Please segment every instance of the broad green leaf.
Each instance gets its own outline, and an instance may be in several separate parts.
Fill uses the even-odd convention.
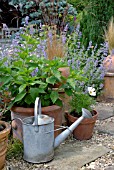
[[[40,88],[38,88],[38,93],[45,93],[44,89]]]
[[[19,93],[16,97],[14,101],[15,102],[21,101],[24,97],[26,94],[26,92],[21,92],[23,93]]]
[[[72,90],[70,89],[65,89],[65,93],[69,96],[73,95],[72,94]]]
[[[35,81],[31,83],[28,84],[32,85],[39,84],[41,85],[45,85],[45,83],[41,81],[37,80],[38,81]]]
[[[57,105],[61,107],[63,106],[62,100],[58,99],[57,100],[55,103]]]
[[[15,84],[21,85],[22,83],[22,81],[15,81]]]
[[[46,83],[39,85],[39,88],[45,89],[47,87],[47,83]]]
[[[50,95],[49,94],[45,94],[44,98],[45,100],[50,99]]]
[[[19,88],[19,93],[20,93],[26,88],[26,84],[22,84]]]
[[[34,102],[34,101],[29,93],[25,98],[25,102],[29,105]]]
[[[11,102],[8,106],[7,108],[8,110],[11,109],[12,105],[13,106],[15,102]]]
[[[61,78],[61,73],[59,71],[55,70],[54,69],[53,73],[56,78],[60,80]]]
[[[9,83],[12,79],[12,77],[11,76],[7,76],[2,79],[2,80],[4,83],[4,85]]]
[[[30,88],[30,94],[33,100],[34,99],[35,101],[36,97],[39,97],[39,93],[38,88]]]
[[[75,88],[75,83],[74,79],[70,78],[72,79],[68,79],[67,81],[74,90]]]
[[[20,61],[16,61],[14,62],[14,66],[22,66],[23,64],[23,62],[19,60]]]
[[[50,97],[53,103],[57,102],[56,101],[59,97],[59,95],[57,91],[52,91]]]
[[[54,85],[56,81],[56,78],[53,76],[46,78],[46,82]]]

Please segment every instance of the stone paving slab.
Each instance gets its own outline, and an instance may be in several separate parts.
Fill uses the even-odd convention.
[[[109,166],[105,168],[103,169],[105,170],[114,170],[114,166]]]
[[[72,170],[77,170],[86,164],[91,162],[105,154],[109,152],[111,150],[101,145],[95,145],[88,147],[81,146],[81,143],[80,145],[75,142],[71,142],[66,144],[61,147],[61,146],[56,149],[55,152],[54,160],[51,162],[47,164],[52,166],[52,165],[58,169],[56,170],[68,170],[72,168]]]
[[[113,107],[109,105],[97,105],[99,106],[95,106],[95,109],[98,113],[98,120],[104,120],[113,116],[114,116],[114,107]]]
[[[99,132],[104,133],[111,134],[109,135],[114,135],[114,122],[106,122],[104,125],[98,126],[96,128]]]

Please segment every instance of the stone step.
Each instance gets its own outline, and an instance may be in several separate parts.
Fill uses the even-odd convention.
[[[55,151],[55,156],[53,161],[48,163],[47,164],[47,165],[56,167],[57,169],[58,170],[69,170],[72,166],[72,170],[77,170],[86,164],[87,164],[95,160],[105,154],[109,152],[111,150],[102,145],[95,145],[95,144],[89,147],[83,146],[82,147],[81,143],[77,143],[76,141],[70,142],[64,145],[59,146]]]
[[[99,105],[99,104],[95,106],[95,109],[98,113],[98,120],[104,120],[114,116],[114,105],[102,103]]]

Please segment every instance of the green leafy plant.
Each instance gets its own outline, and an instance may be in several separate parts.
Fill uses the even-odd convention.
[[[71,114],[74,116],[81,116],[82,114],[82,108],[84,108],[90,111],[92,111],[92,107],[91,106],[96,103],[95,102],[94,98],[93,98],[87,94],[85,94],[82,92],[74,92],[74,93],[71,100],[69,104],[70,104],[71,108],[70,113]]]
[[[82,18],[80,22],[82,34],[83,34],[82,40],[84,45],[87,47],[89,43],[89,41],[92,41],[93,45],[97,44],[99,45],[104,42],[104,37],[103,39],[104,33],[104,28],[106,28],[111,17],[114,16],[114,9],[113,11],[114,2],[109,0],[105,1],[101,0],[89,0],[87,3],[86,7],[83,11]]]
[[[25,34],[21,34],[21,36],[17,47],[15,48],[16,52],[15,53],[13,49],[11,58],[4,57],[0,62],[0,66],[1,82],[3,82],[2,86],[0,87],[2,91],[2,96],[4,89],[9,92],[11,98],[10,103],[11,103],[10,107],[14,105],[23,106],[28,106],[26,105],[32,106],[34,103],[36,97],[38,96],[41,98],[42,102],[42,106],[46,106],[51,104],[58,103],[60,104],[60,102],[58,90],[53,90],[53,85],[58,82],[63,80],[62,79],[62,75],[58,70],[59,67],[64,67],[65,65],[63,61],[59,59],[56,58],[55,60],[49,60],[43,57],[38,57],[34,52],[37,48],[37,47],[40,43],[38,39],[36,39],[30,35],[26,32]]]
[[[76,77],[75,70],[72,70],[71,75],[71,80],[70,77],[67,81],[67,87],[66,84],[63,86],[66,86],[65,91],[68,96],[71,96],[71,100],[69,102],[70,108],[69,112],[74,116],[81,116],[82,114],[82,108],[84,108],[90,111],[92,110],[92,105],[95,104],[96,99],[95,101],[96,92],[95,88],[91,87],[88,87],[86,91],[82,88],[82,86],[77,83],[77,79],[79,82],[88,82],[88,79],[85,77],[81,76],[81,75],[83,72],[84,71],[80,69],[79,74],[79,78],[77,73],[77,78]]]
[[[44,42],[43,38],[38,35],[32,33],[30,34],[31,30],[23,28],[21,34],[17,33],[17,34],[10,47],[6,49],[7,53],[7,56],[2,57],[3,53],[1,54],[0,67],[0,82],[1,80],[2,84],[0,87],[0,91],[2,95],[3,99],[2,101],[4,102],[4,94],[7,92],[10,97],[10,101],[8,103],[10,109],[13,105],[18,106],[30,107],[34,107],[34,104],[36,97],[40,97],[42,104],[42,106],[48,106],[53,104],[62,105],[62,102],[59,95],[59,91],[61,88],[68,89],[66,90],[64,91],[71,91],[68,88],[69,84],[73,84],[71,85],[74,86],[75,80],[80,78],[80,72],[73,72],[65,81],[65,76],[64,78],[59,70],[59,68],[69,66],[64,58],[59,58],[55,56],[52,60],[49,60],[47,56],[43,55],[45,52],[45,46],[41,46],[42,39],[44,44]],[[54,88],[54,84],[58,84],[59,82],[63,82],[60,87],[56,89]],[[43,51],[42,56],[38,55],[42,53],[39,50],[39,45],[41,50]],[[62,85],[65,83],[65,86]]]
[[[22,156],[23,152],[23,146],[22,142],[21,142],[17,139],[11,138],[9,141],[7,151],[7,156],[6,154],[7,159],[11,159],[13,157],[14,158]]]
[[[78,13],[82,12],[84,8],[88,5],[88,1],[86,0],[68,0],[68,2],[74,6],[77,10]]]

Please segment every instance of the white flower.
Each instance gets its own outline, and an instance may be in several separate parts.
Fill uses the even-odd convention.
[[[95,88],[91,87],[88,87],[88,91],[91,96],[96,96],[96,93]]]

